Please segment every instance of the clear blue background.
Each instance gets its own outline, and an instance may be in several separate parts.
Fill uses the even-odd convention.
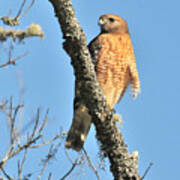
[[[139,172],[142,176],[150,162],[155,163],[145,179],[147,180],[178,179],[180,167],[179,165],[180,159],[180,134],[179,130],[180,124],[179,115],[180,107],[179,103],[180,93],[179,73],[180,69],[180,29],[179,12],[180,2],[177,0],[170,1],[166,0],[153,0],[149,1],[141,0],[119,0],[103,1],[105,0],[78,1],[72,0],[76,13],[77,17],[87,36],[88,42],[96,36],[99,32],[99,28],[97,22],[99,16],[106,13],[112,13],[120,16],[127,20],[133,43],[141,82],[141,93],[134,102],[132,98],[129,89],[122,100],[116,107],[117,112],[121,114],[123,119],[123,126],[121,129],[130,152],[138,150],[139,154]],[[23,54],[26,50],[30,50],[30,54],[17,63],[17,66],[0,69],[0,98],[1,100],[14,96],[15,102],[18,102],[19,93],[18,74],[21,73],[25,91],[24,97],[25,105],[25,113],[24,123],[26,124],[33,116],[38,106],[42,109],[42,118],[46,109],[50,107],[50,118],[44,135],[49,138],[59,132],[60,127],[67,131],[71,123],[73,111],[74,79],[73,70],[70,64],[70,59],[62,48],[62,37],[57,20],[54,16],[54,11],[51,5],[48,1],[36,1],[32,9],[22,20],[20,26],[16,27],[23,29],[33,23],[37,23],[41,25],[45,35],[44,41],[37,38],[25,39],[25,44],[21,44],[16,47],[13,52],[14,57]],[[63,144],[55,159],[49,164],[47,173],[46,172],[42,179],[47,179],[48,172],[53,172],[53,180],[59,179],[71,166],[64,153]],[[44,147],[39,151],[34,149],[25,165],[25,173],[32,172],[34,180],[41,168],[41,158],[47,154],[48,147]],[[95,137],[94,127],[92,128],[85,144],[85,146],[95,165],[97,161],[98,146]],[[0,1],[0,8],[1,16],[6,16],[9,9],[12,9],[12,15],[16,15],[22,1],[14,0]],[[4,116],[0,115],[1,122],[0,129],[1,159],[2,158],[8,146],[7,141],[8,136],[7,127],[3,118]],[[84,179],[88,180],[97,179],[90,168],[83,167],[86,171],[79,176],[76,176],[82,167],[76,169],[72,179]],[[17,164],[12,160],[5,166],[12,176],[16,176],[16,170]],[[111,173],[109,172],[108,161],[106,161],[106,172],[100,171],[101,179],[106,180],[111,179]],[[0,63],[3,63],[8,58],[4,52],[3,48],[8,46],[5,44],[1,45],[1,52]],[[69,151],[70,155],[75,159],[76,153]],[[22,153],[17,157],[22,159]]]

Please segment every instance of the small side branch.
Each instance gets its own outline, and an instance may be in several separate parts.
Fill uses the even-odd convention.
[[[60,180],[65,180],[67,176],[68,177],[70,175],[75,168],[76,166],[81,164],[81,161],[79,161],[79,157],[78,156],[74,162],[72,162],[72,166],[61,179],[60,177]]]
[[[9,58],[9,60],[5,63],[0,65],[0,68],[3,68],[10,65],[16,65],[16,63],[18,60],[22,60],[24,56],[25,57],[29,52],[25,52],[25,53],[13,59]]]
[[[19,180],[22,180],[22,174],[24,165],[27,158],[27,156],[28,148],[26,148],[24,152],[24,154],[22,162],[20,164],[20,161],[18,161],[18,176]]]
[[[47,156],[45,160],[43,160],[44,162],[43,163],[43,167],[40,172],[40,173],[37,178],[36,180],[40,180],[46,169],[49,162],[52,158],[54,155],[53,149],[53,145],[51,145]]]
[[[4,169],[5,168],[1,168],[2,173],[3,173],[8,180],[12,180],[14,179],[10,177]]]
[[[143,180],[151,168],[153,164],[152,162],[151,162],[148,167],[144,173],[144,174],[141,178],[141,180]]]
[[[19,116],[20,110],[21,107],[25,107],[23,105],[19,104],[16,106],[14,106],[12,96],[9,101],[1,102],[0,100],[0,111],[4,113],[6,117],[8,124],[9,128],[10,140],[10,146],[4,157],[0,160],[0,170],[4,172],[4,167],[7,162],[21,152],[24,151],[24,156],[21,162],[19,160],[18,163],[18,175],[19,179],[22,179],[22,173],[25,162],[27,158],[27,153],[29,149],[42,147],[48,144],[52,144],[54,142],[59,139],[63,139],[65,135],[65,133],[61,132],[53,137],[53,138],[49,140],[45,140],[42,133],[46,125],[48,117],[49,109],[47,110],[42,122],[40,120],[40,108],[37,109],[37,112],[35,117],[33,121],[30,123],[35,125],[34,126],[31,132],[32,133],[28,133],[26,138],[22,143],[22,139],[19,127],[17,121]],[[50,159],[55,155],[58,150],[58,148],[61,144],[61,142],[59,142],[53,149],[53,146],[51,147],[47,156],[46,161],[44,164],[44,168],[42,170],[41,175],[43,174],[46,167]],[[25,127],[24,131],[28,129],[26,128]]]
[[[97,180],[100,180],[100,178],[97,170],[94,166],[88,154],[84,148],[82,149],[87,159],[89,165],[95,174],[97,178]]]
[[[8,25],[9,26],[14,26],[19,25],[20,22],[19,22],[22,17],[29,12],[29,11],[32,7],[34,3],[35,0],[32,0],[31,4],[29,5],[22,15],[21,14],[25,5],[27,1],[28,0],[24,0],[22,3],[20,8],[16,16],[15,17],[11,17],[7,16],[0,17],[0,20],[2,20],[4,24]]]

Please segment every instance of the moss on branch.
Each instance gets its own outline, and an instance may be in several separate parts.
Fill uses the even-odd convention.
[[[43,38],[44,36],[44,34],[42,30],[40,25],[36,24],[32,24],[25,30],[21,30],[9,29],[5,29],[2,27],[0,27],[0,41],[6,41],[8,37],[11,37],[14,41],[18,39],[20,41],[21,41],[25,38],[36,36],[41,37],[39,38]]]

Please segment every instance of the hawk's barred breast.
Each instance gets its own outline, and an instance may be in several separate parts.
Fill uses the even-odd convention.
[[[92,61],[95,66],[96,74],[99,85],[105,97],[107,104],[110,109],[113,109],[115,104],[122,98],[129,84],[133,85],[132,86],[134,99],[136,97],[140,89],[140,83],[136,66],[136,63],[130,36],[129,33],[127,24],[125,20],[118,16],[110,14],[106,14],[101,16],[99,20],[99,24],[101,28],[101,33],[93,40],[91,42],[88,47],[90,52]],[[71,148],[78,151],[82,148],[89,131],[91,124],[91,118],[81,96],[79,94],[79,90],[76,86],[74,105],[74,115],[72,124],[67,136],[66,143],[66,148]]]

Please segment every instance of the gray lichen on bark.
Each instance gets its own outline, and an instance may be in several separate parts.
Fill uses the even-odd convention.
[[[79,91],[81,98],[83,102],[89,110],[89,114],[92,116],[92,120],[96,128],[96,135],[101,144],[101,149],[106,157],[108,157],[111,165],[110,169],[113,174],[115,180],[141,180],[137,170],[138,162],[138,154],[136,153],[129,154],[127,147],[123,139],[123,137],[119,129],[117,128],[116,123],[113,119],[113,114],[106,106],[106,102],[104,97],[98,85],[96,78],[94,67],[91,61],[91,57],[88,50],[87,46],[86,37],[80,25],[75,16],[75,13],[72,4],[70,0],[49,0],[52,4],[54,8],[56,16],[58,19],[63,35],[64,40],[63,46],[64,48],[71,58],[71,62],[74,69],[75,76],[76,80],[76,91]]]

